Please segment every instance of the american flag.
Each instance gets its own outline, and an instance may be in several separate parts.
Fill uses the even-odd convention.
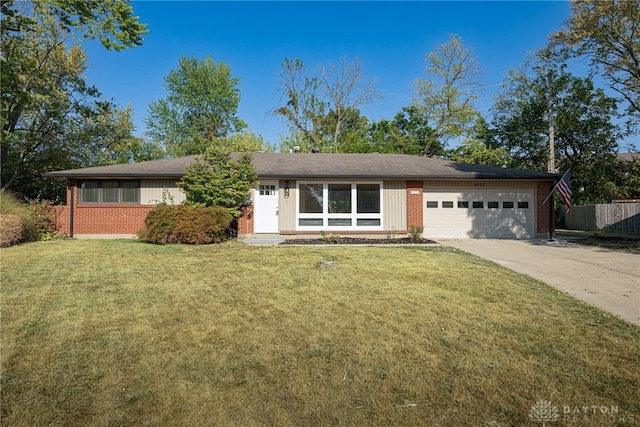
[[[569,169],[564,175],[558,184],[556,188],[558,189],[560,195],[564,202],[567,215],[570,211],[571,207],[571,191],[570,187],[571,179],[571,174]]]

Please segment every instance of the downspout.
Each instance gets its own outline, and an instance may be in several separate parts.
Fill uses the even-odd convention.
[[[75,185],[71,182],[65,177],[66,178],[64,178],[67,183],[67,185],[70,185],[70,199],[68,202],[70,203],[69,216],[70,214],[69,233],[71,238],[73,237],[74,233],[74,209],[75,189]]]

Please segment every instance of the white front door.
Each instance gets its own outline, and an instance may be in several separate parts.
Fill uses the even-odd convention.
[[[254,191],[254,233],[279,233],[278,214],[278,181],[261,181],[258,186]]]

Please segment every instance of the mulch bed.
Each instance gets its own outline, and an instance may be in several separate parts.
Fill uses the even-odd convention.
[[[281,245],[354,245],[382,245],[389,244],[393,245],[412,244],[434,244],[438,242],[427,239],[420,238],[422,239],[413,240],[409,238],[378,238],[361,238],[343,237],[335,240],[319,238],[299,239],[288,239],[281,243]]]

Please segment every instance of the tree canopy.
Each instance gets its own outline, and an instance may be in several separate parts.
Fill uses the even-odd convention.
[[[429,153],[431,145],[445,146],[449,140],[461,136],[477,119],[478,113],[474,106],[481,83],[480,79],[483,71],[472,49],[465,47],[460,36],[454,34],[450,36],[449,40],[445,43],[438,45],[426,58],[425,76],[415,81],[415,92],[414,103],[425,116],[433,131],[431,137],[433,141],[424,146],[425,155]]]
[[[132,136],[131,112],[102,99],[97,88],[87,85],[84,76],[87,66],[85,51],[73,40],[76,36],[99,38],[107,48],[120,49],[139,44],[146,28],[131,15],[131,7],[123,1],[90,2],[37,0],[30,2],[1,2],[2,22],[0,40],[2,56],[1,79],[2,92],[1,139],[2,186],[26,197],[58,199],[63,193],[63,184],[43,180],[41,175],[49,170],[88,166],[111,161],[97,153],[103,150],[117,151],[123,156],[128,149],[131,156],[143,144]],[[115,161],[113,153],[108,156]]]
[[[323,151],[342,152],[343,135],[349,134],[348,140],[352,140],[354,133],[359,131],[362,120],[359,109],[383,97],[375,88],[375,81],[367,79],[360,59],[349,61],[345,58],[337,65],[331,63],[319,66],[317,73],[310,72],[301,59],[284,58],[280,75],[279,89],[281,104],[272,111],[274,115],[282,118],[289,127],[292,135],[296,135],[302,145],[319,148]]]
[[[253,166],[251,154],[245,153],[235,160],[229,152],[216,149],[208,149],[189,166],[184,176],[177,186],[185,192],[187,199],[187,203],[200,204],[207,206],[217,206],[226,208],[233,217],[237,218],[241,213],[241,207],[247,203],[250,190],[256,185],[257,175]]]
[[[163,146],[170,157],[204,153],[209,146],[213,145],[216,139],[224,138],[245,128],[246,124],[238,118],[238,107],[240,100],[239,79],[232,76],[229,66],[223,62],[216,63],[211,56],[201,59],[183,56],[179,61],[177,68],[170,71],[164,80],[168,96],[150,104],[148,110],[149,114],[145,121],[148,129],[147,134],[151,140]]]
[[[624,0],[571,0],[571,14],[562,29],[551,36],[552,44],[559,44],[567,48],[568,55],[577,56],[585,55],[592,60],[592,64],[609,82],[611,87],[621,95],[629,104],[628,113],[640,120],[640,2]]]

